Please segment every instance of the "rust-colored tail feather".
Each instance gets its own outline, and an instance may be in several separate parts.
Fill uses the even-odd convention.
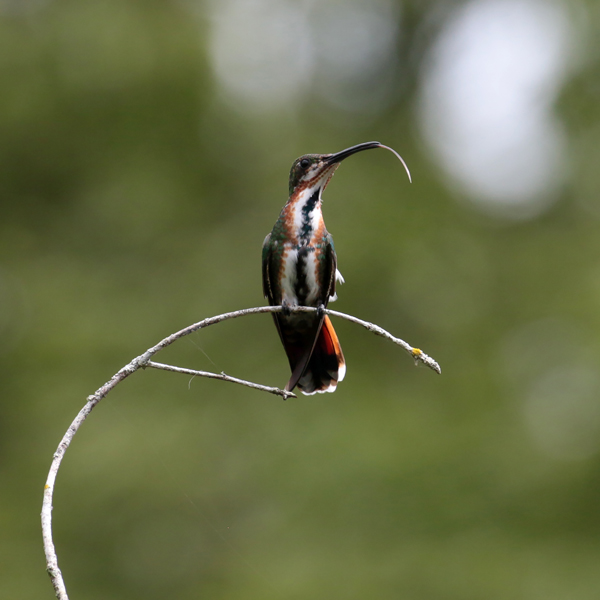
[[[286,387],[290,392],[296,385],[305,394],[310,395],[316,393],[331,392],[335,391],[338,382],[343,380],[346,369],[344,356],[337,336],[329,317],[325,316],[316,340],[308,340],[313,347],[304,348],[304,360],[297,360],[298,353],[296,349],[286,347],[293,373]]]

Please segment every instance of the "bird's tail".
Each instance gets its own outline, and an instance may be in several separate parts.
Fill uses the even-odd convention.
[[[310,395],[317,393],[331,392],[335,391],[338,382],[343,380],[346,370],[345,359],[337,336],[329,317],[325,316],[307,363],[300,373],[294,367],[292,376],[286,387],[289,391],[296,386],[305,394]]]

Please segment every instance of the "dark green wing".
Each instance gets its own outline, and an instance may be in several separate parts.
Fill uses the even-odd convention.
[[[270,278],[270,263],[272,250],[270,242],[271,234],[268,234],[263,242],[262,253],[262,267],[263,289],[263,294],[268,300],[270,305],[275,305]]]
[[[268,234],[263,242],[262,253],[262,266],[263,288],[263,292],[268,301],[271,306],[277,305],[278,303],[275,299],[273,288],[271,284],[271,272],[272,252],[273,248],[270,241],[271,239],[271,234]],[[285,339],[282,332],[280,321],[280,315],[277,313],[273,313],[272,316],[281,340],[285,347]]]
[[[324,300],[324,305],[327,306],[330,297],[335,296],[336,282],[337,259],[332,236],[327,232],[323,239],[324,246],[322,271],[323,273],[322,285],[324,290],[326,290],[326,296]]]

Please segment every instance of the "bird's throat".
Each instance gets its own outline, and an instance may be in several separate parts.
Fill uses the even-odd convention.
[[[292,242],[299,246],[310,245],[313,241],[315,235],[323,225],[323,220],[321,208],[321,188],[315,189],[306,189],[291,197],[286,207],[286,221],[289,237]]]

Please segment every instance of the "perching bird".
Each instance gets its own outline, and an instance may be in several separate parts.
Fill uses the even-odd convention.
[[[297,386],[305,394],[334,392],[338,382],[343,380],[346,370],[344,355],[330,319],[320,311],[307,313],[291,312],[290,307],[303,306],[323,308],[336,299],[336,282],[343,283],[343,279],[337,268],[337,260],[332,237],[326,229],[322,214],[322,193],[341,162],[352,154],[374,148],[384,148],[393,152],[408,170],[402,158],[393,150],[377,142],[367,142],[349,148],[335,154],[307,154],[294,161],[289,176],[289,198],[271,232],[264,240],[262,256],[263,291],[271,306],[282,305],[283,312],[272,314],[293,373],[285,388],[289,392]]]

